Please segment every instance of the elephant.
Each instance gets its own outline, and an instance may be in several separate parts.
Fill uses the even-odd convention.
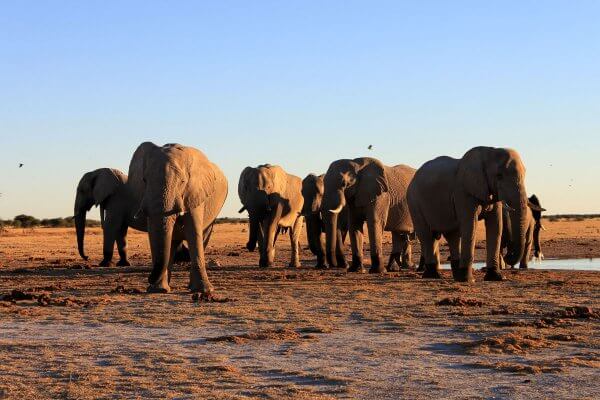
[[[74,218],[76,229],[78,251],[83,260],[90,258],[85,254],[84,246],[86,219],[87,212],[95,205],[100,206],[100,215],[103,232],[103,258],[99,265],[101,267],[108,267],[112,265],[113,252],[115,241],[120,259],[116,266],[130,266],[127,255],[127,232],[129,227],[142,231],[148,231],[145,222],[134,218],[134,214],[138,210],[141,199],[141,193],[135,193],[128,184],[128,176],[116,169],[108,168],[101,168],[96,170],[85,173],[80,180],[77,187],[74,209]],[[189,253],[183,243],[176,254],[175,261],[189,261]]]
[[[439,267],[439,239],[444,236],[449,245],[452,273],[455,281],[466,282],[474,282],[472,267],[474,257],[475,237],[478,219],[484,219],[486,228],[487,266],[484,280],[498,281],[503,279],[500,270],[500,247],[503,207],[509,211],[513,237],[508,244],[508,252],[505,259],[508,264],[512,265],[521,259],[525,245],[525,235],[527,220],[527,199],[525,187],[525,168],[518,152],[512,149],[488,147],[474,147],[466,152],[461,159],[442,156],[429,161],[419,168],[409,186],[407,196],[416,234],[420,241],[425,265],[423,278],[441,278]]]
[[[228,190],[227,180],[221,169],[197,149],[177,144],[167,144],[160,147],[150,142],[144,142],[135,151],[129,167],[129,183],[137,192],[142,193],[141,206],[134,217],[147,223],[152,257],[152,270],[148,279],[149,283],[147,291],[151,293],[168,293],[170,289],[170,282],[174,251],[184,239],[188,243],[191,259],[190,276],[188,288],[193,292],[201,294],[202,298],[207,299],[211,297],[214,289],[208,278],[204,253],[212,232],[214,222],[226,199]]]
[[[315,267],[319,269],[328,268],[325,258],[325,244],[323,235],[325,227],[321,211],[321,206],[324,189],[324,175],[317,176],[314,174],[309,174],[302,180],[302,193],[304,200],[304,204],[302,213],[305,219],[307,238],[311,252],[317,257],[317,264]],[[347,210],[345,206],[340,213],[338,219],[337,227],[336,254],[337,266],[341,268],[348,268],[343,246],[348,230],[348,225]]]
[[[528,198],[527,206],[527,217],[525,237],[525,245],[522,257],[519,262],[519,269],[528,269],[528,263],[530,259],[532,246],[534,251],[534,258],[543,259],[543,255],[541,248],[539,235],[541,230],[544,229],[541,220],[541,213],[546,210],[542,207],[537,196],[535,194]],[[503,219],[501,243],[501,255],[507,249],[509,244],[512,240],[513,234],[510,216],[510,212],[505,208],[502,215]]]
[[[249,217],[249,239],[246,246],[249,251],[254,251],[258,242],[260,253],[259,267],[266,268],[273,266],[275,254],[275,244],[278,234],[284,230],[289,230],[291,245],[291,258],[289,268],[297,268],[301,266],[299,256],[299,240],[303,223],[302,208],[303,210],[302,182],[299,177],[289,174],[280,166],[265,164],[257,167],[246,167],[241,173],[238,186],[238,194],[243,206],[239,212],[247,210]]]
[[[337,240],[336,229],[340,213],[346,206],[348,215],[348,224],[352,249],[352,263],[348,270],[350,272],[364,272],[363,261],[363,224],[367,222],[370,246],[371,264],[370,273],[381,273],[394,269],[394,263],[408,267],[412,264],[411,256],[410,233],[414,230],[406,199],[406,190],[416,170],[406,165],[386,166],[376,159],[364,157],[353,159],[343,159],[335,161],[330,165],[324,177],[324,191],[321,208],[324,215],[326,238],[326,248],[327,260],[330,265],[335,266],[337,261],[334,256]],[[392,232],[392,251],[386,268],[383,264],[382,237],[384,230]]]

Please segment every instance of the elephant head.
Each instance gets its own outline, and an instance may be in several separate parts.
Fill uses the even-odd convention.
[[[118,170],[107,168],[102,168],[87,173],[81,178],[77,187],[74,209],[74,216],[77,238],[78,251],[83,260],[89,259],[84,250],[84,240],[86,221],[86,213],[95,205],[101,205],[101,218],[103,226],[104,214],[103,205],[108,198],[115,193],[120,186],[126,183],[127,177]]]
[[[336,230],[339,214],[347,204],[350,207],[363,207],[367,206],[383,193],[388,191],[388,183],[385,173],[385,168],[381,162],[372,158],[358,158],[353,160],[344,159],[333,162],[329,167],[324,177],[324,190],[321,208],[325,227],[327,262],[332,266],[337,266],[335,254],[336,244]]]
[[[511,149],[486,147],[475,147],[467,152],[459,162],[457,176],[458,190],[463,190],[476,199],[483,205],[488,205],[494,202],[501,202],[503,207],[508,209],[510,213],[510,221],[513,231],[512,239],[508,246],[508,251],[505,261],[512,266],[520,260],[524,251],[528,218],[527,206],[528,202],[525,186],[525,168],[518,153]]]
[[[284,187],[282,180],[271,165],[265,164],[255,168],[251,167],[247,167],[241,172],[238,188],[238,193],[243,206],[240,211],[248,210],[250,226],[249,233],[249,239],[246,246],[249,251],[254,251],[259,237],[264,232],[260,232],[261,226],[261,222],[267,218],[271,213]]]
[[[541,213],[546,210],[541,205],[538,198],[535,194],[528,198],[528,206],[531,210],[532,216],[534,220],[533,237],[534,257],[541,258],[542,254],[540,240],[539,236],[540,234],[540,230],[544,229],[544,228],[541,222],[542,217]]]
[[[211,196],[216,178],[214,170],[206,167],[211,162],[198,150],[176,144],[170,144],[160,147],[147,142],[139,146],[132,159],[130,167],[130,181],[142,180],[144,189],[140,208],[135,218],[147,218],[153,261],[154,265],[166,265],[170,258],[173,230],[176,218],[198,207]],[[158,277],[151,277],[151,283]]]
[[[304,199],[304,203],[302,213],[305,217],[310,217],[311,215],[320,214],[321,210],[321,205],[324,189],[324,182],[323,175],[317,176],[313,174],[308,174],[302,182],[302,194]]]

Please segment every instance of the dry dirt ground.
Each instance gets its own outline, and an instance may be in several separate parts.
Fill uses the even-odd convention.
[[[444,281],[423,280],[412,270],[380,276],[348,274],[340,270],[314,271],[312,255],[305,249],[302,254],[303,269],[257,269],[258,254],[243,250],[247,235],[245,225],[218,225],[206,255],[221,265],[208,271],[222,302],[195,303],[187,290],[186,264],[176,266],[171,295],[145,295],[149,256],[146,234],[130,231],[131,268],[95,268],[101,254],[101,230],[88,229],[87,244],[90,262],[83,262],[77,257],[73,229],[7,230],[0,235],[0,347],[0,398],[301,398],[458,398],[597,398],[600,387],[600,272],[530,270],[505,272],[507,282],[482,282],[482,273],[476,272],[477,284],[454,284],[447,275]],[[543,251],[549,257],[599,257],[600,220],[544,222]],[[289,242],[280,237],[277,265],[288,264]],[[478,259],[483,255],[483,243],[478,244]]]

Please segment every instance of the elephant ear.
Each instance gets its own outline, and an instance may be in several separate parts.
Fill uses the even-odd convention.
[[[118,188],[126,182],[126,177],[120,171],[107,168],[99,170],[92,187],[92,194],[96,205],[103,203],[108,197],[115,193]]]
[[[244,206],[247,204],[250,187],[249,188],[251,176],[255,173],[255,168],[248,166],[242,171],[238,184],[238,194],[241,201]]]
[[[483,202],[489,202],[491,198],[492,194],[488,178],[487,155],[487,148],[481,147],[477,147],[468,151],[459,162],[457,174],[457,179],[462,185],[466,192]]]
[[[378,196],[385,192],[388,192],[389,188],[387,179],[385,175],[385,168],[382,163],[377,160],[372,160],[365,165],[365,166],[358,170],[357,175],[357,180],[354,198],[354,202],[356,206],[362,207],[366,206],[375,201]]]
[[[190,153],[187,165],[187,171],[189,175],[187,184],[183,194],[183,206],[187,212],[196,208],[202,204],[214,194],[217,180],[217,167],[207,159],[205,155],[198,150],[189,148],[184,148]]]

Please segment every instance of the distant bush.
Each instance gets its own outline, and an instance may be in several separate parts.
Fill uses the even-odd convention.
[[[600,214],[558,214],[554,215],[550,215],[542,217],[547,219],[551,222],[554,222],[564,220],[571,221],[569,220],[575,221],[579,221],[577,222],[584,221],[590,219],[600,218]]]
[[[34,217],[22,214],[17,216],[12,220],[0,220],[0,229],[6,229],[7,227],[20,228],[32,228],[41,226],[42,227],[52,228],[63,227],[75,227],[74,217],[73,216],[62,218],[60,217],[40,220]],[[87,219],[86,222],[86,227],[100,227],[101,225],[100,221]]]
[[[240,224],[244,224],[248,223],[248,218],[239,218],[221,217],[223,218],[218,218],[215,220],[215,224],[224,224],[229,223]]]

